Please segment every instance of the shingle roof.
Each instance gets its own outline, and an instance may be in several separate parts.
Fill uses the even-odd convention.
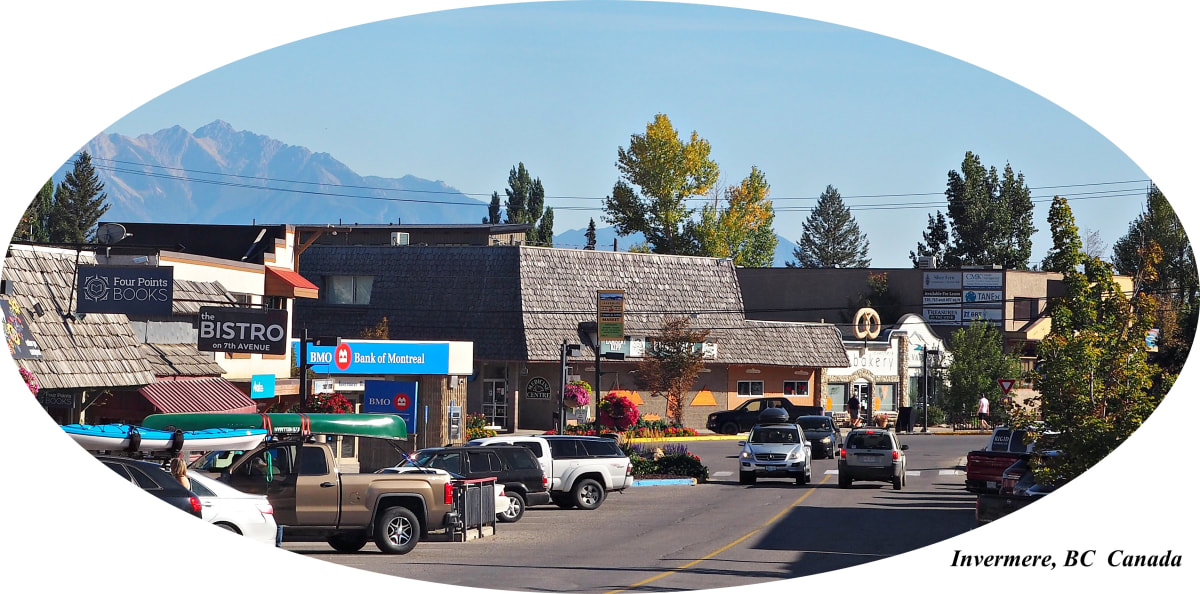
[[[718,342],[718,362],[838,367],[849,365],[839,335],[833,325],[746,321],[744,316],[741,293],[734,267],[729,261],[711,258],[516,246],[460,247],[312,246],[301,255],[300,272],[319,286],[323,275],[374,275],[370,307],[332,306],[322,302],[297,301],[297,329],[307,325],[311,335],[338,335],[375,326],[386,314],[393,340],[473,340],[476,359],[558,361],[563,341],[585,345],[585,358],[591,357],[586,334],[587,325],[595,326],[597,290],[624,290],[626,335],[654,335],[667,315],[688,314],[693,328],[710,330],[710,339]]]
[[[12,245],[6,255],[2,276],[13,285],[9,292],[25,312],[26,321],[43,354],[43,359],[23,359],[20,364],[34,373],[43,388],[127,387],[143,385],[154,381],[154,376],[139,346],[139,342],[123,314],[86,314],[83,319],[69,320],[62,316],[69,311],[73,302],[76,251]],[[82,251],[78,256],[79,265],[95,264],[94,254]],[[35,303],[39,303],[45,312],[41,317],[33,313]]]
[[[152,373],[157,377],[182,376],[221,376],[224,372],[223,368],[214,360],[212,354],[199,351],[194,344],[154,344],[142,343],[139,348],[148,362]]]
[[[215,307],[236,305],[236,301],[219,281],[194,281],[175,279],[173,283],[172,310],[173,315],[197,315],[201,307],[215,306]]]

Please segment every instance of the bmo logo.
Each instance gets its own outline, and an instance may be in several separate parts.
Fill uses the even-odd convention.
[[[339,344],[334,353],[334,365],[340,370],[344,371],[349,368],[353,359],[353,354],[350,346],[346,343]]]
[[[308,351],[310,365],[321,364],[328,364],[332,363],[334,354],[331,352]]]
[[[407,411],[409,408],[411,403],[409,395],[405,393],[398,393],[394,396],[393,405],[396,410],[402,412]]]

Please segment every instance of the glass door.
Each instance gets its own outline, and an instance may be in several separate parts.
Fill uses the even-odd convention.
[[[507,398],[506,379],[485,379],[484,384],[484,391],[482,405],[482,412],[489,425],[503,428],[507,428]]]

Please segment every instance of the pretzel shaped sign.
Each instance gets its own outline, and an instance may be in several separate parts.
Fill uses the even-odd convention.
[[[854,334],[857,339],[874,339],[880,334],[881,328],[881,320],[877,312],[870,308],[861,308],[856,314],[854,320]]]

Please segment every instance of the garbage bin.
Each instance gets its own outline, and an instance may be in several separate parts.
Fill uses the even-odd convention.
[[[898,411],[897,426],[897,431],[912,433],[915,422],[913,411],[913,407],[909,406],[907,407],[899,407]]]

